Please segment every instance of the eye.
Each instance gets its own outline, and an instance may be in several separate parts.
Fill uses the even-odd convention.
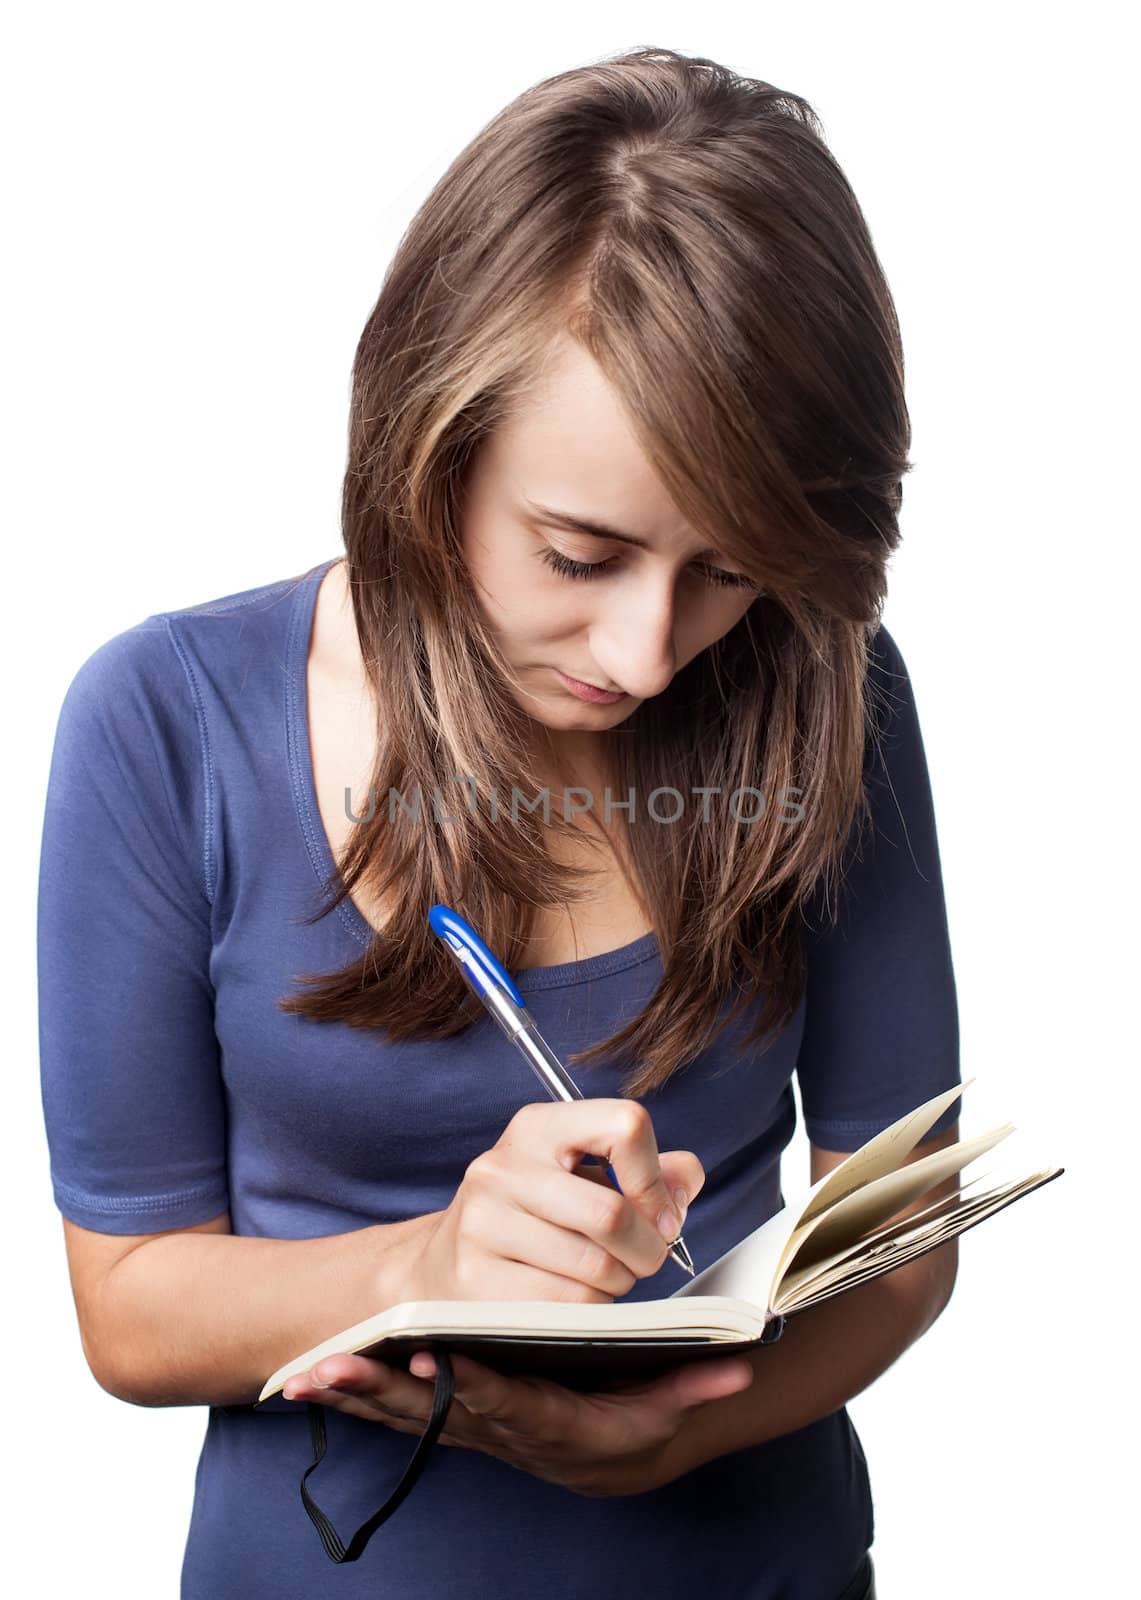
[[[617,563],[617,558],[597,563],[584,563],[573,560],[549,545],[540,554],[545,563],[562,576],[586,580],[594,578],[613,568]],[[706,582],[715,587],[726,587],[756,590],[757,586],[743,574],[735,574],[711,567],[704,567],[700,570]]]
[[[541,553],[542,559],[554,570],[561,575],[571,578],[590,579],[610,568],[614,563],[610,561],[595,563],[584,563],[573,560],[554,548],[547,546]]]

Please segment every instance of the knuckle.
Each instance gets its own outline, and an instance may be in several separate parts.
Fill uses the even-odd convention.
[[[566,1303],[585,1303],[600,1299],[607,1299],[606,1295],[588,1285],[565,1278],[560,1281],[553,1297],[558,1301]]]
[[[511,1154],[495,1148],[480,1154],[469,1166],[465,1175],[465,1182],[470,1193],[481,1198],[485,1201],[503,1193],[512,1176]]]
[[[465,1186],[459,1194],[451,1209],[453,1214],[452,1233],[455,1238],[465,1238],[478,1231],[479,1219],[483,1214],[484,1209],[479,1191]]]
[[[597,1196],[592,1196],[587,1231],[594,1237],[612,1238],[617,1236],[622,1228],[626,1205],[624,1198],[612,1189],[602,1189],[599,1185]]]
[[[465,1170],[464,1183],[474,1190],[483,1186],[489,1179],[495,1168],[495,1158],[492,1151],[483,1151],[470,1162]]]
[[[538,1122],[545,1119],[545,1114],[548,1108],[537,1102],[528,1102],[516,1110],[507,1126],[513,1133],[525,1138],[533,1137]]]
[[[650,1124],[649,1114],[643,1105],[636,1101],[624,1101],[616,1115],[616,1126],[619,1133],[628,1140],[634,1140],[641,1137]]]
[[[588,1285],[597,1288],[603,1288],[610,1275],[613,1258],[607,1250],[592,1239],[583,1240],[576,1266],[576,1276]]]

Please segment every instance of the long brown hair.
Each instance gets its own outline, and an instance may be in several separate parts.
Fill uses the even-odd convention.
[[[314,922],[363,883],[395,911],[361,956],[337,974],[304,975],[281,1009],[412,1039],[448,1038],[485,1014],[426,920],[438,900],[470,920],[510,971],[521,965],[534,906],[572,905],[581,869],[552,859],[549,834],[574,828],[494,801],[532,782],[535,726],[510,694],[511,673],[479,614],[460,545],[463,485],[477,447],[526,397],[557,334],[579,340],[623,399],[640,444],[689,524],[761,588],[742,620],[625,720],[613,744],[618,796],[675,788],[687,801],[677,822],[632,821],[628,847],[661,950],[663,977],[645,1008],[611,1038],[567,1060],[587,1064],[605,1056],[632,1064],[623,1093],[642,1097],[691,1060],[754,1000],[762,1003],[746,1044],[766,1047],[794,1014],[805,985],[804,910],[822,882],[834,905],[846,847],[869,813],[861,774],[874,706],[867,673],[870,642],[880,622],[910,440],[898,319],[861,210],[805,99],[702,58],[646,47],[558,74],[527,90],[488,123],[445,173],[404,234],[356,348],[342,517],[346,567],[357,633],[380,713],[372,808],[355,825]],[[702,789],[793,796],[799,821],[781,804],[689,804]],[[443,824],[412,820],[390,795],[445,796]]]

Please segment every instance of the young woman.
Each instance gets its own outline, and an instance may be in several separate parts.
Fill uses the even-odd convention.
[[[310,1489],[336,1529],[356,1528],[398,1483],[433,1408],[433,1362],[407,1372],[340,1355],[256,1413],[251,1405],[268,1375],[300,1351],[393,1302],[424,1298],[549,1298],[588,1302],[666,1297],[685,1281],[665,1250],[681,1224],[699,1271],[777,1210],[799,1083],[815,1178],[916,1104],[960,1082],[955,991],[927,769],[907,668],[880,620],[910,438],[896,317],[862,214],[805,101],[701,59],[642,49],[541,82],[494,119],[446,173],[403,239],[356,352],[341,557],[208,604],[153,615],[102,645],[77,671],[59,717],[43,835],[39,936],[43,1094],[54,1182],[86,1357],[103,1388],[136,1405],[209,1405],[183,1570],[183,1600],[338,1593],[434,1600],[454,1594],[690,1595],[702,1584],[743,1600],[847,1600],[873,1592],[870,1475],[845,1406],[926,1330],[952,1293],[955,1244],[790,1320],[778,1345],[603,1396],[499,1374],[457,1356],[448,1419],[416,1491],[336,1576],[299,1492],[315,1405],[328,1426],[329,1457]],[[467,916],[513,973],[544,1033],[584,1086],[582,1103],[549,1103],[471,995],[426,921],[437,900]],[[602,1182],[587,1154],[612,1162],[623,1193]],[[957,1136],[946,1117],[918,1154]]]

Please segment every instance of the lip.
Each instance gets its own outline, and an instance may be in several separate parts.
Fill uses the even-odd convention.
[[[573,678],[555,668],[557,674],[570,692],[582,700],[597,704],[613,704],[627,697],[625,691],[607,692],[592,685]]]

